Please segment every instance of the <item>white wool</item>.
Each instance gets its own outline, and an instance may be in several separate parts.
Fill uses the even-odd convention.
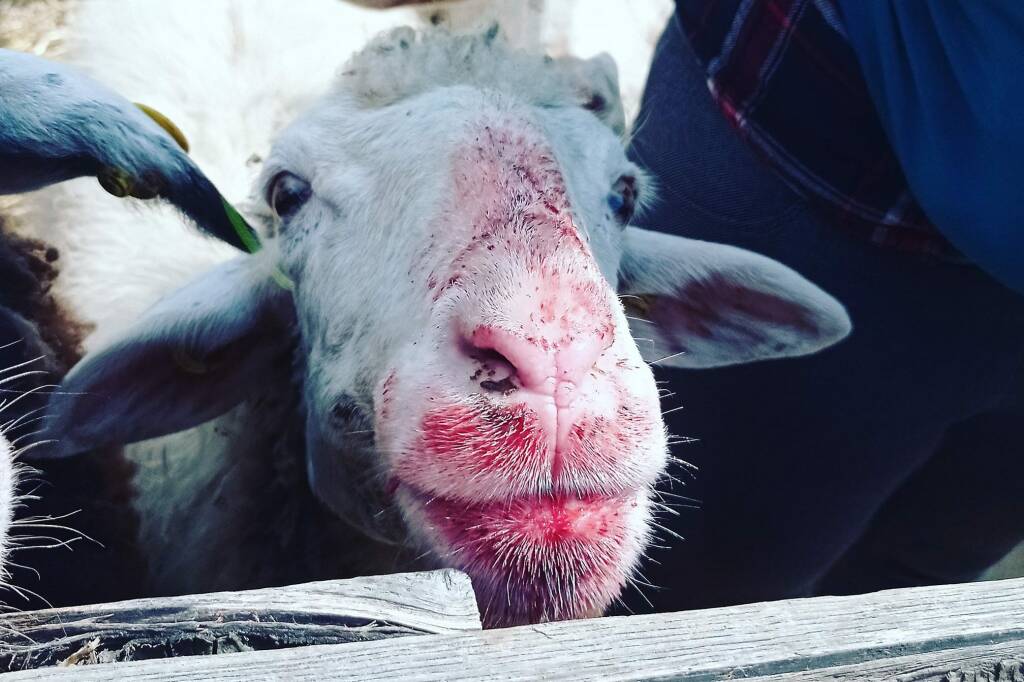
[[[11,549],[17,543],[13,531],[17,523],[15,518],[22,501],[18,491],[19,486],[27,475],[34,471],[19,461],[19,452],[23,452],[28,446],[20,442],[30,435],[23,433],[24,418],[18,419],[10,417],[10,411],[4,419],[4,411],[15,399],[0,397],[0,586],[7,586],[11,577],[8,562]],[[22,528],[31,527],[32,520],[23,520],[21,520]],[[4,384],[4,368],[0,366],[0,387]],[[0,598],[0,605],[5,601]],[[26,521],[31,525],[26,526]]]
[[[597,114],[621,132],[624,125],[619,99],[616,67],[610,60],[586,61],[571,57],[553,58],[534,52],[509,48],[496,25],[481,34],[448,36],[431,33],[419,33],[408,27],[397,28],[378,37],[348,61],[337,82],[337,88],[365,108],[386,106],[434,88],[461,85],[510,94],[520,101],[543,107],[583,106],[596,96],[604,98]]]
[[[417,11],[422,23],[436,23],[458,33],[480,33],[495,22],[500,23],[502,32],[514,46],[559,57],[570,55],[585,59],[604,53],[610,55],[618,66],[622,103],[627,123],[631,123],[637,116],[640,100],[656,43],[674,9],[673,0],[510,0],[463,0],[421,6]]]
[[[567,55],[588,58],[604,52],[610,55],[618,65],[620,90],[626,121],[631,127],[638,114],[641,97],[657,41],[674,9],[674,2],[662,0],[617,0],[611,3],[600,0],[573,0],[562,2],[553,0],[546,3],[543,25],[542,43],[546,51],[554,56]]]
[[[144,102],[169,116],[188,136],[195,160],[227,197],[244,211],[260,159],[267,154],[273,134],[323,92],[350,51],[390,23],[394,17],[331,0],[307,0],[287,5],[271,0],[177,0],[173,2],[92,0],[77,4],[70,17],[63,57],[134,101]],[[54,290],[58,297],[84,323],[95,325],[101,336],[121,329],[167,291],[236,253],[232,248],[199,235],[171,208],[112,198],[91,179],[81,179],[39,192],[27,205],[22,225],[32,235],[58,247],[67,257]],[[92,348],[95,336],[85,346]]]

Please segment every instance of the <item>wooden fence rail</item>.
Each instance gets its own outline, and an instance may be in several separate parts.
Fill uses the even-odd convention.
[[[406,635],[448,633],[480,630],[481,625],[470,581],[464,574],[450,570],[310,583],[280,588],[183,596],[0,615],[0,670],[17,670],[58,664],[93,663],[247,651],[309,645],[370,641]]]
[[[9,674],[9,680],[235,680],[285,679],[314,680],[728,680],[741,678],[761,680],[931,680],[949,682],[1000,680],[1024,682],[1024,579],[898,590],[853,597],[795,600],[682,613],[598,619],[477,632],[464,632],[212,656],[201,656],[59,669],[47,668]]]

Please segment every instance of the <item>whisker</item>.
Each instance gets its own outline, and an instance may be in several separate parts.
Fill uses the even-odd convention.
[[[34,597],[40,600],[49,608],[53,608],[53,605],[46,599],[31,589],[20,586],[16,586],[9,583],[0,583],[0,587],[10,590],[27,602],[30,601],[29,596]],[[38,576],[38,571],[22,565],[11,562],[9,562],[11,566],[32,571]]]
[[[663,495],[671,497],[687,502],[693,503],[697,505],[701,504],[701,500],[694,498],[680,495],[666,491],[662,490],[657,490],[656,492],[659,496]]]
[[[0,378],[0,385],[2,385],[13,382],[20,379],[33,376],[43,375],[47,373],[43,370],[32,370],[23,372],[16,375]]]
[[[647,364],[653,365],[657,365],[657,364],[673,358],[688,354],[688,351],[682,351],[669,355],[653,361]]]
[[[24,441],[25,439],[40,435],[45,432],[45,429],[41,429],[30,433],[24,434],[12,440],[8,441],[11,446],[17,448],[20,442]],[[41,421],[45,417],[39,417],[28,422],[28,423]]]
[[[666,527],[653,521],[652,520],[651,525],[658,529],[671,535],[677,539],[681,541],[685,541],[685,538],[677,533]]]
[[[42,355],[26,361],[0,369],[0,375],[22,368],[45,359]],[[1,351],[21,342],[17,341],[10,343],[0,347]]]

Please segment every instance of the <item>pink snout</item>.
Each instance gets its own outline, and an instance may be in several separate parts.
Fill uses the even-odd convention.
[[[516,333],[498,326],[480,325],[473,328],[467,339],[468,352],[486,371],[487,378],[480,382],[480,387],[490,393],[500,393],[508,404],[523,404],[534,412],[552,453],[552,480],[558,481],[562,454],[568,446],[571,432],[585,406],[578,398],[593,380],[592,375],[599,360],[612,343],[613,335],[606,327],[566,334],[558,339],[552,339],[536,330]]]
[[[491,326],[477,326],[468,339],[471,348],[497,353],[512,369],[511,380],[519,388],[544,395],[553,396],[560,407],[565,407],[572,403],[572,390],[584,381],[599,359],[612,343],[612,334],[598,331],[571,336],[554,344],[543,336],[515,334],[502,328]]]

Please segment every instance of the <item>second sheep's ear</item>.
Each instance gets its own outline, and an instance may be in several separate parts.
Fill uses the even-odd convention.
[[[161,300],[130,327],[97,351],[89,353],[73,368],[50,398],[45,434],[54,445],[35,454],[42,457],[66,456],[108,445],[120,445],[183,430],[220,415],[247,398],[274,371],[285,371],[291,361],[293,311],[290,294],[274,280],[272,269],[255,257],[246,256],[226,262]]]
[[[625,117],[619,85],[617,65],[612,57],[605,52],[589,59],[582,59],[571,57],[562,57],[557,60],[570,74],[575,83],[580,106],[590,111],[618,135],[622,136],[625,132]]]

